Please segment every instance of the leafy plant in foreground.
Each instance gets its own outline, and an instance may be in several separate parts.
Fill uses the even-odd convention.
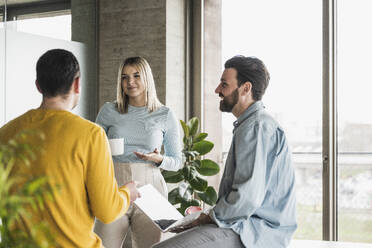
[[[184,132],[183,143],[184,167],[176,172],[163,170],[162,173],[167,183],[179,183],[178,187],[169,192],[168,197],[169,202],[174,205],[177,205],[180,212],[184,214],[186,208],[190,206],[200,206],[202,201],[209,205],[215,205],[217,198],[217,194],[215,190],[212,186],[208,186],[208,183],[203,176],[211,176],[217,174],[220,170],[220,169],[217,163],[209,159],[203,159],[202,156],[208,153],[213,149],[214,145],[212,142],[205,140],[208,134],[199,132],[199,119],[193,116],[186,124],[184,121],[180,120],[183,131]]]

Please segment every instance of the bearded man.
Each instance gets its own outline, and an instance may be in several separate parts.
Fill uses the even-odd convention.
[[[195,221],[187,226],[173,231],[182,232],[174,237],[154,246],[156,248],[184,248],[188,247],[199,248],[253,247],[258,248],[284,248],[288,246],[292,236],[297,227],[295,208],[295,175],[290,151],[284,131],[276,121],[267,113],[261,100],[269,83],[270,76],[264,63],[256,57],[235,56],[225,63],[225,68],[215,92],[221,97],[220,110],[224,112],[232,112],[237,119],[234,123],[233,137],[226,162],[223,176],[220,185],[217,204],[211,209],[209,215],[203,214]]]

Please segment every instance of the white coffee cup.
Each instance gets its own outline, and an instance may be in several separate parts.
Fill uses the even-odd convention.
[[[114,139],[109,139],[109,143],[111,151],[112,156],[121,155],[124,153],[124,139],[122,138],[116,138]]]

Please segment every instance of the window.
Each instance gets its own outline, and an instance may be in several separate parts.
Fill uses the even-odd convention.
[[[371,112],[372,100],[371,96],[372,90],[372,80],[368,75],[371,67],[372,49],[372,34],[369,30],[372,20],[370,13],[372,9],[372,2],[368,0],[344,0],[338,2],[338,127],[338,161],[339,171],[338,194],[338,221],[339,237],[340,241],[372,242],[372,117]]]
[[[305,1],[290,0],[278,1],[274,0],[256,1],[249,1],[243,0],[233,1],[223,0],[222,5],[222,57],[223,62],[235,55],[255,56],[263,60],[271,75],[271,80],[263,100],[266,108],[283,127],[292,148],[294,164],[296,171],[298,229],[294,236],[298,239],[322,239],[322,161],[321,157],[322,141],[322,56],[322,34],[321,30],[322,20],[321,1]],[[228,152],[232,136],[232,124],[235,118],[232,114],[223,113],[223,152]]]
[[[17,19],[8,23],[13,30],[19,32],[30,33],[47,37],[58,39],[66,40],[71,41],[71,10],[66,10],[64,11],[57,11],[47,12],[35,14],[26,14],[17,16]]]
[[[35,65],[38,58],[49,49],[61,48],[71,51],[77,58],[81,67],[81,80],[83,94],[79,105],[74,109],[74,113],[78,114],[86,118],[92,119],[93,112],[95,116],[95,105],[90,103],[93,99],[94,94],[89,93],[95,91],[95,76],[95,54],[87,52],[87,46],[83,43],[71,41],[71,6],[70,1],[66,0],[58,1],[20,1],[9,1],[4,16],[6,16],[6,29],[0,29],[0,54],[6,56],[1,56],[0,65],[0,92],[1,96],[0,107],[0,126],[31,108],[35,108],[40,105],[41,95],[35,87],[35,80],[36,76]],[[80,25],[90,25],[84,20]],[[19,99],[23,99],[23,104],[19,104]],[[89,86],[85,81],[89,82]]]
[[[372,83],[368,73],[370,71],[372,54],[372,34],[370,30],[372,4],[371,0],[329,0],[304,1],[288,0],[277,1],[273,0],[252,1],[240,0],[232,1],[222,0],[222,62],[235,55],[255,56],[263,60],[271,74],[271,81],[263,100],[268,111],[276,118],[286,131],[292,150],[296,173],[298,229],[293,238],[298,239],[326,239],[357,242],[372,242],[371,232],[372,228],[372,117],[371,113],[372,99],[370,95],[372,91]],[[331,132],[336,134],[336,168],[328,178],[323,171],[322,153],[329,142],[324,127],[329,127]],[[232,122],[236,119],[230,114],[224,114],[222,123],[223,129],[223,150],[225,154],[229,149],[232,133]],[[324,109],[331,105],[332,98],[326,95],[329,87],[331,95],[336,96],[336,107],[330,114],[336,117],[335,126],[323,116]],[[331,43],[337,53],[335,57],[330,58],[328,52],[322,48],[323,33],[329,35]],[[333,32],[324,21],[325,6],[330,6],[331,13],[336,13],[337,19],[330,15],[326,21],[335,21],[336,38],[332,39]],[[332,176],[338,181],[333,192],[337,192],[337,197],[331,198],[330,194],[325,193]],[[336,70],[321,69],[326,58],[331,59],[335,58]],[[323,81],[323,74],[328,73],[335,78],[336,87],[329,86],[332,82]],[[336,214],[332,216],[329,201],[336,207]],[[333,217],[326,219],[328,214]],[[325,84],[327,89],[323,92]]]

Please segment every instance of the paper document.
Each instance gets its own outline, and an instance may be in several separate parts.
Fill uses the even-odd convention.
[[[160,194],[150,183],[139,188],[138,189],[142,197],[136,199],[134,202],[136,206],[148,216],[152,221],[162,232],[166,232],[175,227],[190,224],[193,220],[197,219],[202,211],[188,215],[184,217],[173,205],[169,203],[167,199]]]

